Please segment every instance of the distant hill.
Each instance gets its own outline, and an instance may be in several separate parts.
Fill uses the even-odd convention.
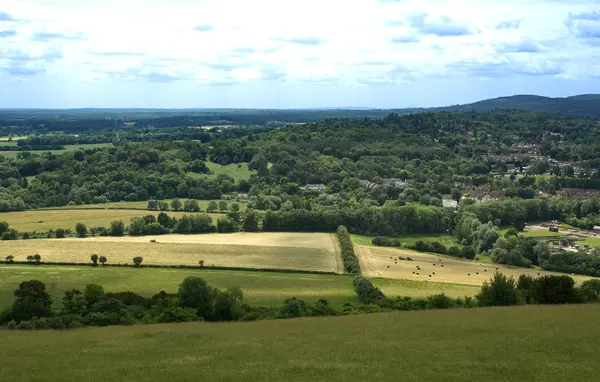
[[[600,119],[600,94],[588,94],[562,98],[555,98],[531,95],[518,95],[485,100],[469,104],[427,109],[430,111],[485,111],[497,109],[514,109],[531,110],[561,113],[566,115],[585,116]]]

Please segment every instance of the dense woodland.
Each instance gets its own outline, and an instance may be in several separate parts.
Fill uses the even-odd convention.
[[[14,125],[16,116],[4,116],[4,132],[31,134],[16,143],[16,148],[43,148],[39,150],[19,153],[13,158],[0,156],[0,212],[47,207],[123,201],[160,201],[166,199],[235,199],[239,193],[249,195],[247,211],[230,211],[214,224],[210,219],[164,219],[148,229],[139,222],[125,229],[131,234],[178,232],[285,231],[334,231],[342,224],[352,233],[394,237],[417,233],[453,234],[458,246],[449,248],[421,243],[414,249],[472,258],[478,254],[487,254],[496,262],[522,266],[540,265],[544,268],[597,275],[600,269],[595,253],[584,255],[586,264],[551,256],[547,247],[524,241],[518,234],[528,221],[559,220],[587,230],[600,223],[600,197],[594,192],[600,189],[600,124],[593,119],[530,111],[498,110],[483,112],[443,112],[402,115],[392,114],[380,119],[328,119],[304,124],[195,128],[201,122],[190,115],[178,116],[149,115],[126,127],[121,121],[93,116],[35,123],[30,119]],[[248,180],[212,174],[206,162],[244,166],[256,172]],[[42,147],[111,142],[111,146],[53,154]],[[562,189],[588,189],[583,198],[560,196]],[[515,235],[500,236],[499,227],[514,227]],[[7,228],[3,235],[8,239],[20,236]],[[273,115],[249,113],[267,118]],[[42,114],[34,118],[50,118]]]

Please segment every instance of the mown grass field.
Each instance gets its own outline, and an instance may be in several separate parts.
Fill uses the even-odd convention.
[[[179,269],[94,267],[74,266],[52,266],[43,264],[38,266],[20,265],[0,265],[0,310],[10,305],[14,301],[13,293],[20,282],[35,279],[45,283],[55,302],[59,303],[66,290],[77,289],[83,290],[86,284],[95,283],[103,286],[107,292],[130,291],[149,297],[162,290],[174,294],[185,277],[192,276],[202,277],[212,285],[222,288],[238,285],[244,293],[244,301],[252,305],[279,306],[286,298],[294,297],[313,302],[321,298],[327,299],[331,304],[340,307],[345,301],[357,301],[356,295],[353,289],[351,276],[242,271],[206,270],[189,270]],[[402,291],[409,295],[417,288],[407,288]]]
[[[62,154],[68,152],[70,152],[81,149],[89,149],[105,147],[111,147],[114,145],[111,143],[101,143],[97,144],[90,144],[68,145],[64,145],[65,149],[61,150],[43,150],[21,151],[7,151],[1,152],[0,150],[0,155],[7,157],[16,157],[18,152],[28,152],[36,154],[41,154],[46,152],[50,152],[54,154]]]
[[[157,216],[160,211],[128,210],[118,210],[114,209],[98,210],[71,209],[67,210],[35,210],[15,212],[6,212],[0,213],[0,221],[5,221],[9,223],[10,227],[23,232],[43,232],[53,229],[61,228],[74,230],[77,223],[84,223],[88,228],[95,227],[109,227],[112,221],[122,220],[126,225],[130,223],[131,218],[153,214],[152,215]],[[181,217],[184,212],[175,212],[169,211],[169,216]],[[215,220],[219,214],[211,214]]]
[[[375,277],[438,282],[479,286],[485,281],[488,281],[496,270],[508,276],[513,276],[516,280],[522,274],[533,276],[555,274],[559,273],[543,271],[538,269],[511,267],[499,264],[493,264],[471,261],[401,249],[358,245],[355,249],[363,274],[370,277]],[[575,281],[579,283],[592,278],[587,276],[575,275],[570,275]],[[415,261],[396,260],[399,256],[411,256]]]
[[[147,325],[127,327],[87,328],[68,331],[0,331],[0,364],[3,379],[9,381],[194,381],[204,379],[216,381],[352,381],[356,380],[387,381],[398,379],[409,381],[595,381],[600,372],[600,327],[597,323],[600,304],[564,306],[537,306],[386,313],[339,317],[311,318],[240,323],[202,323]]]
[[[118,264],[132,264],[132,257],[142,256],[145,264],[168,265],[198,265],[199,260],[204,260],[206,266],[218,266],[310,270],[334,272],[342,270],[332,235],[323,233],[235,233],[231,234],[176,235],[130,237],[132,236],[21,240],[0,242],[2,253],[12,254],[16,260],[25,261],[28,255],[40,254],[43,262],[88,262],[91,254],[105,255],[109,263]]]
[[[231,176],[237,181],[249,179],[250,175],[256,174],[256,171],[248,169],[248,163],[234,163],[227,165],[223,165],[207,161],[206,166],[216,175],[223,174]]]
[[[83,209],[128,209],[147,210],[148,205],[148,201],[136,201],[134,202],[122,201],[120,202],[113,202],[98,204],[71,205],[67,206],[43,208],[39,210],[60,210]],[[224,200],[228,205],[228,210],[232,203],[237,203],[242,211],[247,208],[247,201],[228,200]],[[206,211],[210,200],[197,200],[201,210]],[[171,205],[172,199],[166,199],[165,201]],[[183,203],[188,199],[183,198],[179,200]],[[213,200],[218,203],[222,200]],[[170,213],[174,211],[164,211]]]

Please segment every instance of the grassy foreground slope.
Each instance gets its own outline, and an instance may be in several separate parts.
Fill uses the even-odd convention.
[[[600,326],[595,324],[600,313],[600,304],[575,306],[537,306],[438,311],[402,312],[353,316],[236,323],[203,323],[78,329],[72,331],[0,332],[0,367],[5,380],[68,381],[90,380],[103,381],[194,381],[202,379],[219,380],[296,381],[319,380],[388,380],[450,381],[515,380],[556,381],[595,380],[600,372]]]

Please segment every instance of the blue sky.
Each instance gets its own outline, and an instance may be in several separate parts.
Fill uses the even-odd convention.
[[[448,105],[513,94],[536,94],[550,96],[566,96],[584,93],[600,93],[600,0],[252,0],[101,0],[40,0],[36,1],[2,0],[0,4],[0,108],[31,107],[54,108],[94,107],[160,107],[164,108],[217,107],[280,108],[362,106],[383,108]]]

